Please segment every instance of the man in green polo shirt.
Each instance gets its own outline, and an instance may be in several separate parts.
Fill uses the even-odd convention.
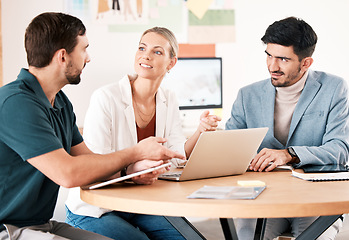
[[[81,71],[90,60],[89,56],[86,50],[89,44],[85,32],[85,27],[80,20],[70,15],[59,13],[43,13],[33,19],[26,31],[25,38],[25,44],[29,69],[22,69],[16,81],[10,83],[0,88],[0,239],[109,239],[99,235],[71,227],[67,224],[50,221],[53,213],[57,198],[59,186],[70,188],[87,184],[118,175],[120,170],[128,166],[130,172],[140,170],[158,165],[174,157],[180,158],[184,157],[160,145],[167,140],[160,138],[150,138],[141,142],[134,147],[106,155],[93,154],[86,146],[77,128],[72,105],[66,96],[60,89],[68,84],[79,84]],[[166,170],[160,170],[143,176],[155,180],[158,175]]]

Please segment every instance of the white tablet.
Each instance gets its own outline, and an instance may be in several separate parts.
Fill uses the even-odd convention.
[[[131,174],[125,175],[127,176],[120,177],[103,182],[89,186],[88,189],[94,189],[102,187],[108,185],[126,180],[143,174],[149,173],[162,168],[171,166],[171,162],[158,166],[154,167],[137,172]]]

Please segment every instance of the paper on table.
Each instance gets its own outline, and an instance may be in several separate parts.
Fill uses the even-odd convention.
[[[204,186],[187,197],[188,198],[197,198],[218,199],[255,199],[266,187],[267,186],[252,187],[248,187],[228,186]]]
[[[305,180],[310,181],[334,181],[349,180],[349,172],[345,172],[329,173],[313,173],[315,174],[307,173],[300,173],[293,170],[292,171],[292,176]]]

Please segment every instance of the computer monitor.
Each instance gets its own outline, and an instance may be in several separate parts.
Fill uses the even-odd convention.
[[[218,57],[212,57],[210,58],[178,58],[178,62],[171,70],[164,79],[162,83],[163,87],[175,92],[179,105],[179,110],[202,109],[222,108],[222,59]]]

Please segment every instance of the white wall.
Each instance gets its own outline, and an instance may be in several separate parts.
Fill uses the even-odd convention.
[[[292,15],[302,18],[311,25],[316,32],[319,39],[314,56],[315,61],[312,68],[329,72],[343,77],[349,81],[349,29],[349,0],[295,0],[291,1],[283,0],[233,0],[236,11],[236,43],[217,44],[216,55],[223,58],[224,99],[223,122],[228,119],[230,110],[239,88],[248,84],[268,77],[265,61],[265,49],[260,40],[268,26],[275,21]],[[113,33],[107,38],[101,33],[105,31],[99,26],[90,26],[86,24],[88,37],[90,42],[89,53],[93,59],[84,70],[81,84],[77,86],[68,86],[64,88],[74,105],[77,118],[78,125],[83,126],[84,116],[88,106],[90,96],[93,90],[108,83],[120,79],[124,74],[133,72],[133,57],[136,50],[138,41],[141,33]],[[63,11],[64,0],[2,0],[2,13],[4,79],[5,83],[15,80],[20,68],[27,67],[23,41],[25,29],[33,17],[44,11]]]

